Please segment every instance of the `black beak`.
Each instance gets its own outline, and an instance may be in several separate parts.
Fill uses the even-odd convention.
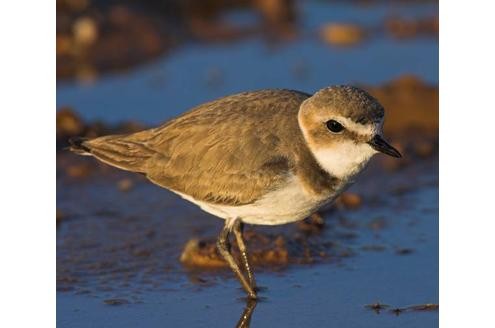
[[[402,156],[398,150],[397,150],[389,144],[379,135],[375,135],[368,143],[372,148],[378,151],[396,158],[401,158]]]

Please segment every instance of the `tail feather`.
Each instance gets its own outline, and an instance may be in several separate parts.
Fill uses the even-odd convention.
[[[133,140],[133,135],[110,135],[89,140],[81,138],[70,139],[70,150],[81,155],[88,155],[93,156],[103,162],[121,169],[136,172],[145,172],[147,160],[156,153],[147,147],[143,143]]]
[[[82,155],[90,155],[90,149],[84,145],[84,142],[87,141],[87,138],[77,137],[73,137],[68,140],[69,142],[69,150],[75,153]]]

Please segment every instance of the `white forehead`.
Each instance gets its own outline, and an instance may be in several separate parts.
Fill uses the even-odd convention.
[[[383,121],[378,122],[380,123],[373,123],[363,124],[357,123],[350,119],[346,117],[340,116],[336,116],[332,118],[343,125],[346,129],[356,133],[356,134],[366,136],[372,136],[376,134],[381,134],[382,127]]]

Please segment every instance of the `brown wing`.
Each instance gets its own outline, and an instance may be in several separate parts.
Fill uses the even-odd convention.
[[[252,203],[277,186],[285,182],[288,175],[293,172],[300,178],[307,191],[319,195],[328,194],[334,190],[337,181],[320,168],[306,145],[297,121],[297,115],[300,105],[309,95],[295,91],[285,90],[265,90],[229,96],[197,107],[160,127],[128,135],[107,136],[87,141],[74,142],[71,149],[79,153],[92,155],[106,163],[126,170],[144,173],[153,182],[164,187],[193,197],[198,200],[227,205],[239,205]]]
[[[73,142],[71,149],[79,153],[92,155],[104,162],[125,170],[144,173],[153,182],[163,187],[191,196],[197,200],[226,205],[239,205],[252,203],[268,192],[284,182],[290,173],[296,174],[308,191],[319,195],[331,192],[335,187],[337,181],[319,167],[305,143],[297,121],[297,114],[301,103],[310,96],[301,92],[286,90],[264,90],[234,95],[201,105],[159,127],[132,134],[107,136],[85,141],[79,140]]]
[[[297,114],[300,104],[309,96],[299,92],[284,90],[265,90],[226,97],[200,106],[161,127],[150,130],[147,140],[139,141],[146,149],[151,149],[156,153],[146,160],[145,173],[150,180],[159,185],[191,196],[198,200],[227,205],[240,205],[254,202],[271,189],[284,182],[295,164],[294,149],[293,145],[303,142],[297,121]]]

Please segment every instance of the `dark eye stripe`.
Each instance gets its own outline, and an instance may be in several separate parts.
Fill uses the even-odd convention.
[[[327,127],[330,131],[334,133],[338,133],[342,131],[343,131],[344,127],[338,122],[334,120],[330,120],[326,122]]]

